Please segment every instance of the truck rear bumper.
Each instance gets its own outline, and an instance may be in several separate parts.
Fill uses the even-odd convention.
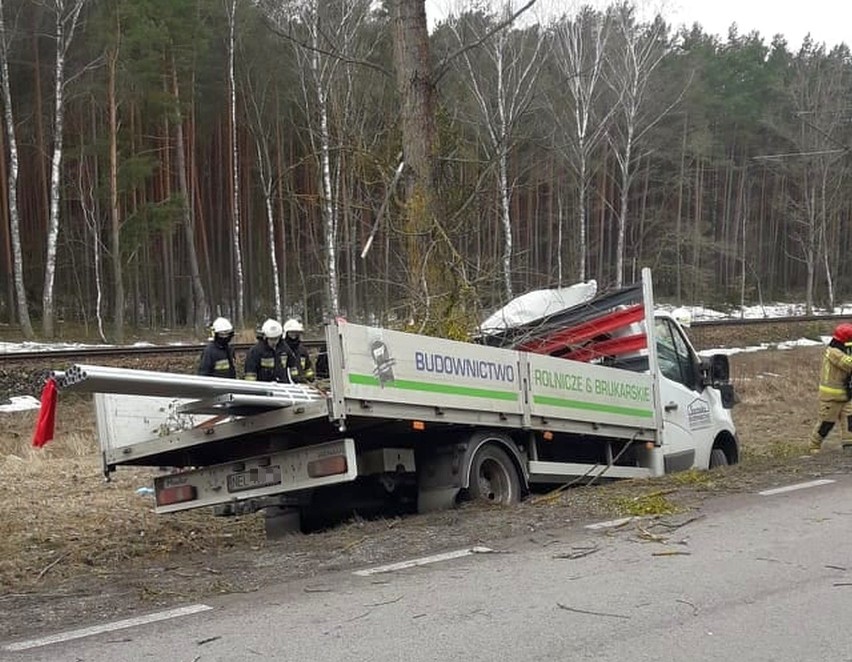
[[[245,459],[159,477],[155,479],[156,513],[166,513],[251,499],[255,499],[351,481],[357,477],[358,471],[354,439],[346,438],[301,448],[286,450]]]

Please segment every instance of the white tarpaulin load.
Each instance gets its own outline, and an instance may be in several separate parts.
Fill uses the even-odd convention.
[[[597,284],[595,279],[563,288],[535,290],[515,298],[506,305],[489,316],[480,326],[481,334],[488,335],[519,326],[586,302],[594,298],[597,292]]]

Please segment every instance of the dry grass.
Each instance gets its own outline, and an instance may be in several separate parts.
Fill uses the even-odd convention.
[[[805,450],[808,436],[816,419],[818,374],[823,348],[815,346],[782,351],[770,350],[736,355],[731,359],[732,376],[740,403],[733,410],[745,461],[750,457],[770,457],[783,458],[799,455]],[[835,431],[828,443],[836,443],[840,439]]]
[[[3,432],[0,438],[0,589],[24,590],[40,582],[47,575],[63,577],[86,568],[95,572],[106,571],[143,559],[149,561],[185,551],[215,553],[236,545],[263,545],[263,526],[258,517],[238,518],[212,518],[204,510],[165,517],[153,515],[151,497],[136,495],[136,488],[152,484],[152,469],[123,469],[113,474],[111,482],[104,481],[96,445],[91,404],[83,400],[59,406],[56,439],[41,450],[29,446],[36,414],[29,412],[0,415]]]

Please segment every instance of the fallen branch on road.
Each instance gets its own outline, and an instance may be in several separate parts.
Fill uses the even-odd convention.
[[[693,611],[693,615],[698,615],[699,611],[698,607],[692,603],[686,600],[680,599],[676,599],[676,602],[688,605],[688,606],[692,607]]]
[[[400,601],[404,596],[398,596],[398,597],[385,601],[363,605],[366,607],[376,607],[395,603]]]
[[[570,552],[557,554],[553,554],[552,558],[557,559],[565,559],[572,560],[582,558],[592,554],[601,550],[599,547],[594,547],[590,548],[584,548],[576,549]]]
[[[673,531],[705,517],[705,514],[700,514],[693,517],[687,519],[682,522],[676,523],[671,523],[660,520],[661,521],[654,522],[653,526],[662,526],[666,528],[670,531]]]
[[[623,619],[630,619],[630,616],[626,615],[605,612],[601,612],[570,607],[561,603],[557,602],[557,606],[561,609],[576,613],[605,617],[609,617]]]

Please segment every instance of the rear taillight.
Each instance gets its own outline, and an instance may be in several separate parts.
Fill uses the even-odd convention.
[[[198,497],[196,489],[193,485],[179,485],[160,489],[156,494],[156,500],[157,506],[166,506],[194,500]]]
[[[307,471],[310,478],[318,478],[333,475],[342,474],[347,471],[347,461],[345,456],[333,456],[307,462]]]

